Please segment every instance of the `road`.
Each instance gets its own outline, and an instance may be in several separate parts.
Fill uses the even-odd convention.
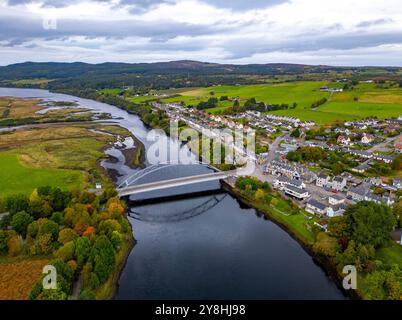
[[[376,151],[387,151],[388,148],[386,146],[390,143],[396,140],[401,138],[402,136],[402,134],[399,135],[395,137],[388,138],[383,142],[378,144],[367,150],[368,152],[372,153]]]

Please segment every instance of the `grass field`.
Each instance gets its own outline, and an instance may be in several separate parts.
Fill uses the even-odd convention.
[[[43,185],[59,186],[64,189],[84,188],[94,179],[105,182],[106,178],[100,171],[97,161],[104,157],[103,148],[109,143],[115,140],[114,136],[97,133],[89,130],[92,126],[88,127],[80,126],[64,126],[20,130],[0,135],[0,192],[0,196],[16,193],[30,194],[34,188]],[[111,126],[98,126],[105,132],[122,132]]]
[[[2,170],[0,170],[0,197],[6,196],[12,194],[21,193],[29,195],[36,187],[48,185],[65,189],[78,189],[84,180],[83,173],[79,171],[55,169],[34,168],[28,167],[23,165],[16,154],[0,154],[0,166]]]
[[[239,98],[241,104],[253,96],[258,101],[273,104],[280,104],[285,103],[290,105],[296,102],[298,106],[294,109],[274,111],[274,114],[297,117],[303,120],[312,120],[319,124],[327,124],[339,121],[349,121],[374,116],[386,118],[402,116],[402,89],[393,87],[386,89],[379,88],[373,83],[363,83],[356,85],[353,90],[333,94],[317,91],[322,87],[342,87],[342,83],[318,81],[302,81],[274,84],[239,86],[218,86],[214,87],[171,90],[167,93],[177,96],[161,99],[165,102],[181,102],[188,106],[196,106],[199,102],[208,100],[212,96],[219,98],[224,95],[233,98]],[[206,110],[211,113],[215,113],[224,110],[233,104],[228,101],[220,101],[218,107]],[[325,97],[329,99],[327,103],[315,110],[310,109],[312,103]],[[128,99],[138,103],[147,101],[155,97],[142,96]]]

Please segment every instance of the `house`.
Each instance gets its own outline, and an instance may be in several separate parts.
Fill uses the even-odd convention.
[[[352,200],[357,201],[362,201],[365,199],[365,195],[366,195],[368,191],[369,190],[361,186],[359,187],[351,187],[347,192],[347,196],[351,198]]]
[[[352,171],[360,173],[364,173],[366,171],[370,168],[370,165],[367,163],[363,163],[361,164],[356,167],[352,169]]]
[[[309,199],[306,205],[306,206],[305,210],[310,213],[314,214],[323,215],[327,213],[327,205],[320,202],[314,199]]]
[[[296,198],[299,200],[303,200],[309,197],[310,197],[310,195],[307,189],[295,187],[290,185],[286,185],[284,188],[284,190],[285,194]]]
[[[95,184],[95,188],[98,189],[102,189],[102,184],[98,182]]]
[[[337,205],[341,204],[345,202],[345,199],[342,197],[338,195],[337,195],[333,194],[335,195],[330,195],[328,198],[329,204],[332,205]]]
[[[381,161],[388,164],[394,161],[393,157],[381,154],[374,154],[373,157],[376,160]]]
[[[402,245],[402,229],[396,229],[398,230],[394,230],[391,234],[391,237],[393,240],[394,241],[398,244]]]
[[[332,189],[337,191],[341,191],[346,187],[347,179],[343,177],[339,176],[335,176],[329,184],[328,182],[328,186],[332,188]]]
[[[361,139],[361,143],[366,144],[368,144],[374,141],[374,136],[370,134],[363,133],[363,135]]]
[[[351,140],[348,136],[340,135],[339,137],[338,135],[337,142],[338,144],[348,146],[352,144],[351,141]]]
[[[330,206],[327,209],[327,215],[330,217],[338,216],[342,215],[345,211],[347,206],[343,203],[341,203],[336,205]]]
[[[371,159],[373,156],[372,154],[366,151],[362,150],[354,150],[352,149],[348,151],[350,154],[363,158],[367,159]]]
[[[393,181],[393,187],[394,187],[399,190],[402,189],[402,178],[394,178]]]
[[[365,201],[376,202],[374,203],[380,204],[382,201],[382,197],[371,192],[367,192],[364,198]]]
[[[273,183],[274,188],[277,188],[281,190],[286,186],[292,186],[303,189],[304,188],[306,187],[304,183],[301,180],[291,179],[285,176],[281,176],[274,180],[274,185]]]
[[[326,186],[329,181],[330,181],[330,177],[327,175],[323,173],[320,173],[317,177],[316,184],[317,186],[322,187]]]

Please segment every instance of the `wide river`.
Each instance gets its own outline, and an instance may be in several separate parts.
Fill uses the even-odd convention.
[[[132,207],[130,220],[137,243],[131,252],[121,276],[116,299],[345,299],[344,295],[335,284],[294,239],[272,222],[264,218],[253,209],[243,205],[235,198],[223,191],[219,191],[220,185],[216,182],[165,191],[161,195],[172,194],[183,191],[192,193],[203,190],[211,190],[211,194],[189,197],[185,199],[148,204]],[[44,90],[0,88],[0,96],[9,96],[29,98],[40,98],[51,101],[61,101],[76,102],[81,106],[100,112],[110,113],[120,125],[128,129],[149,149],[153,142],[147,139],[148,130],[139,118],[111,105],[67,95],[52,93]],[[174,167],[159,171],[144,178],[147,181],[174,177],[202,172],[208,169],[194,165]],[[112,162],[104,161],[103,165],[118,172],[118,183],[136,171],[124,166],[124,157],[118,149],[112,148],[106,151],[116,159]],[[171,148],[184,148],[184,153],[188,150],[169,138],[161,139]],[[152,155],[148,158],[152,163]]]

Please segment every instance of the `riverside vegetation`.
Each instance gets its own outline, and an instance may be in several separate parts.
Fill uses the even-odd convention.
[[[392,209],[385,205],[366,202],[360,202],[347,208],[343,216],[334,217],[325,222],[328,226],[328,232],[324,232],[320,226],[323,221],[299,208],[289,200],[285,200],[277,193],[273,192],[268,184],[252,177],[237,178],[234,189],[235,193],[247,203],[254,207],[282,226],[306,248],[310,251],[317,260],[331,268],[340,282],[343,277],[342,270],[345,265],[354,265],[358,272],[357,289],[356,294],[361,298],[379,300],[385,299],[396,300],[402,300],[402,248],[391,241],[390,234],[394,227],[402,227],[402,199],[397,202]]]

